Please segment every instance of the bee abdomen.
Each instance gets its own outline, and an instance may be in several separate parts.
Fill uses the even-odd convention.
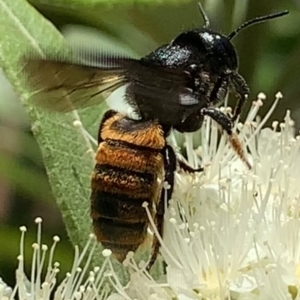
[[[152,200],[148,198],[131,198],[127,195],[123,194],[117,194],[101,191],[93,191],[91,197],[92,202],[91,205],[91,215],[94,220],[100,218],[111,219],[115,221],[120,223],[124,221],[129,224],[133,224],[139,222],[147,222],[148,220],[145,210],[142,205],[145,202],[149,203]]]
[[[155,174],[144,172],[139,172],[115,166],[105,164],[101,164],[97,163],[95,167],[94,173],[92,177],[92,190],[106,192],[112,194],[128,195],[131,198],[137,199],[142,198],[147,198],[151,197],[153,186],[158,176]]]
[[[123,141],[105,140],[99,145],[96,157],[96,162],[100,165],[116,166],[116,167],[128,170],[136,171],[139,173],[146,173],[157,174],[159,171],[163,163],[163,159],[162,155],[159,150],[127,143]]]
[[[91,214],[93,222],[94,231],[98,241],[106,248],[111,250],[116,258],[121,262],[125,259],[128,252],[131,251],[135,252],[139,246],[143,243],[147,236],[148,218],[145,210],[142,205],[145,202],[150,202],[149,198],[134,199],[124,194],[116,194],[97,190],[92,192],[92,201]]]
[[[153,199],[157,192],[157,175],[149,172],[139,172],[105,164],[96,164],[92,180],[91,209],[91,216],[93,220],[94,230],[98,240],[106,248],[110,249],[119,261],[123,261],[129,251],[135,252],[139,246],[143,243],[147,236],[148,217],[142,203],[147,202],[152,213]]]
[[[97,237],[98,241],[100,241],[103,247],[111,250],[116,258],[121,262],[125,259],[128,252],[131,251],[135,252],[139,246],[143,243],[146,238],[147,234],[147,222],[143,222],[129,223],[125,221],[115,221],[117,220],[101,217],[93,220],[94,229]]]

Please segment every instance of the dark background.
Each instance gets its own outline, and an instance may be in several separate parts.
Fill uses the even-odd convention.
[[[14,271],[17,264],[16,257],[18,253],[19,226],[25,224],[30,228],[26,244],[29,248],[34,238],[34,217],[42,216],[44,220],[44,238],[46,242],[51,240],[52,235],[59,233],[63,241],[57,256],[58,260],[64,261],[63,267],[69,268],[72,259],[63,255],[65,247],[71,248],[62,223],[60,214],[55,205],[47,179],[39,149],[30,131],[30,125],[18,99],[3,76],[0,75],[0,241],[0,276],[10,284],[14,282]],[[240,72],[246,79],[251,89],[251,95],[248,107],[260,91],[266,92],[268,97],[262,110],[263,114],[272,103],[275,93],[280,90],[284,96],[271,119],[282,119],[287,109],[291,109],[297,128],[300,128],[300,112],[299,108],[300,98],[300,0],[251,0],[247,1],[235,0],[207,0],[202,2],[214,28],[226,34],[230,32],[243,22],[254,17],[288,9],[290,14],[282,18],[251,27],[243,31],[233,40],[240,57]],[[196,1],[171,1],[167,3],[147,0],[133,2],[123,1],[107,4],[103,1],[84,1],[66,0],[30,1],[41,13],[58,27],[71,40],[85,38],[90,41],[103,39],[107,45],[129,52],[138,57],[145,55],[163,43],[167,43],[177,35],[180,31],[202,26],[203,22],[197,9]],[[70,23],[90,27],[90,29],[83,29]]]

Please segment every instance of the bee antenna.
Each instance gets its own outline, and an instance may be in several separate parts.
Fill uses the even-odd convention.
[[[236,29],[227,36],[227,39],[230,40],[235,36],[236,36],[238,32],[245,28],[250,26],[254,24],[264,22],[264,21],[280,17],[288,14],[290,12],[286,10],[281,12],[280,12],[263,16],[254,18],[254,19],[248,21],[243,24]]]
[[[197,3],[199,11],[201,15],[202,16],[205,23],[204,27],[206,28],[210,27],[210,22],[207,15],[206,14],[200,2]]]

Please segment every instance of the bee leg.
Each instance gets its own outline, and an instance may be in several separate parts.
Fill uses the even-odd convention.
[[[158,232],[161,237],[163,236],[163,227],[164,223],[163,222],[165,210],[165,201],[167,201],[167,206],[171,197],[173,192],[174,182],[174,173],[176,169],[177,158],[173,149],[171,146],[167,145],[163,150],[164,160],[165,176],[164,181],[168,183],[169,187],[167,189],[163,188],[161,192],[160,198],[157,204],[156,209],[156,213],[154,221]],[[152,244],[152,250],[150,260],[146,268],[147,271],[149,271],[155,262],[158,254],[159,253],[160,243],[156,235],[154,233]]]
[[[238,97],[234,110],[232,120],[234,123],[240,114],[242,109],[242,108],[246,101],[249,95],[250,91],[248,86],[245,80],[239,73],[235,72],[234,71],[231,75],[231,81],[234,89]]]
[[[213,107],[209,107],[211,108],[205,108],[201,109],[201,113],[202,115],[206,115],[213,119],[216,122],[222,127],[222,129],[226,131],[229,137],[229,141],[232,147],[236,153],[240,158],[247,166],[250,170],[252,168],[246,157],[245,151],[243,149],[242,144],[238,138],[238,136],[232,132],[233,124],[233,122],[231,118],[230,118],[225,114],[219,110]]]
[[[210,108],[204,108],[200,111],[203,116],[208,116],[214,120],[216,122],[222,127],[222,129],[226,131],[228,135],[232,135],[233,122],[232,121],[228,116],[219,110],[213,107],[208,107]]]
[[[183,160],[177,159],[180,169],[181,169],[186,172],[188,173],[192,173],[201,172],[205,169],[203,167],[197,168],[193,168],[185,162]]]
[[[101,135],[105,121],[109,119],[114,116],[114,115],[118,113],[117,112],[113,110],[109,110],[105,112],[102,118],[98,131],[98,145],[104,140],[101,137]]]
[[[211,105],[215,106],[216,105],[223,102],[227,94],[228,90],[228,78],[223,76],[224,77],[220,77],[216,83],[214,88],[211,93],[210,97],[210,101]]]

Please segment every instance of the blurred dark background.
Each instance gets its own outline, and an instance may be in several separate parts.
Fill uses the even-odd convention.
[[[42,216],[44,220],[44,239],[49,242],[53,234],[59,233],[63,241],[57,256],[58,260],[63,260],[65,268],[70,266],[71,258],[63,255],[64,249],[72,247],[68,241],[61,218],[60,213],[56,207],[47,178],[39,149],[31,133],[30,126],[21,104],[2,74],[0,72],[0,247],[1,251],[0,262],[0,276],[10,284],[14,282],[14,271],[17,264],[16,257],[18,253],[19,226],[24,224],[31,228],[27,242],[28,248],[33,241],[34,229],[34,217]],[[263,114],[271,104],[277,91],[281,91],[284,95],[272,119],[282,119],[287,109],[291,109],[297,128],[300,128],[300,81],[300,0],[294,0],[244,0],[203,0],[202,3],[214,28],[226,34],[230,32],[243,22],[254,17],[287,9],[291,12],[288,16],[257,25],[243,31],[233,40],[240,57],[240,73],[245,77],[251,88],[251,101],[261,91],[266,93],[268,97],[262,112]],[[167,43],[177,35],[180,31],[202,26],[203,22],[197,9],[196,1],[150,1],[121,1],[81,0],[30,0],[36,9],[60,29],[70,42],[82,41],[103,43],[109,48],[115,48],[138,57],[145,55],[163,43]]]

